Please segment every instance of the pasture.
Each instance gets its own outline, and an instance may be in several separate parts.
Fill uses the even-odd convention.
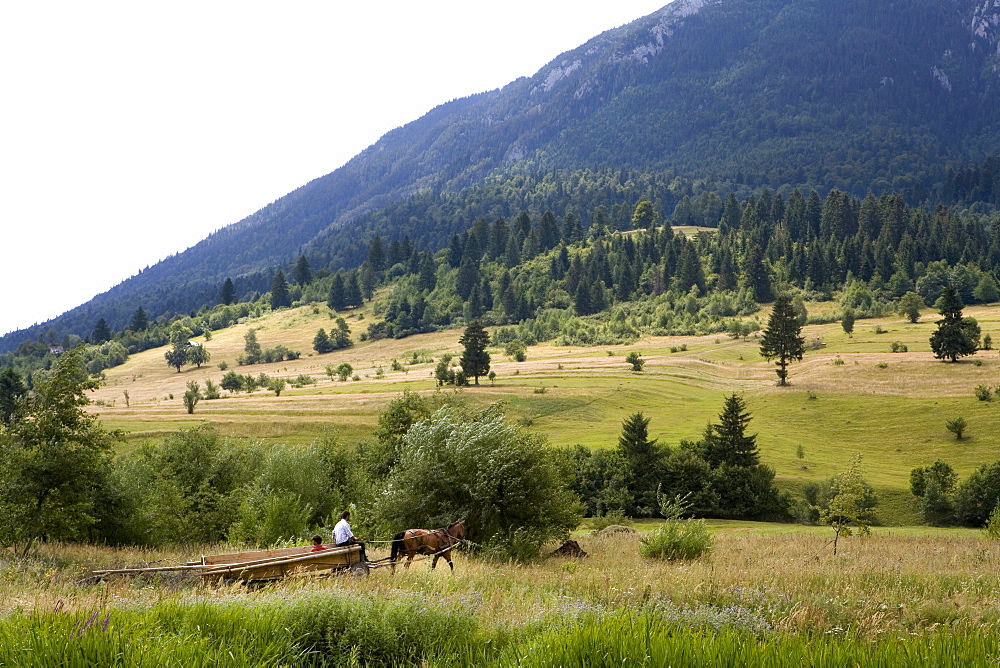
[[[716,419],[726,393],[742,392],[747,400],[763,462],[776,469],[778,485],[794,492],[804,483],[823,480],[843,469],[855,453],[864,453],[865,476],[880,494],[880,519],[889,525],[917,522],[908,485],[910,469],[943,458],[962,476],[999,457],[1000,401],[978,401],[974,395],[976,385],[1000,385],[1000,354],[985,350],[954,364],[933,359],[928,341],[936,315],[927,311],[916,325],[896,316],[858,321],[850,338],[837,322],[808,325],[802,329],[810,348],[802,361],[790,365],[790,388],[776,388],[773,366],[759,356],[757,339],[734,340],[722,334],[697,337],[649,337],[628,345],[587,347],[541,344],[528,347],[527,361],[518,363],[491,348],[496,381],[465,389],[437,388],[432,371],[443,353],[460,354],[459,329],[389,340],[358,342],[358,335],[373,318],[369,307],[346,314],[356,346],[324,355],[313,353],[310,341],[318,329],[333,323],[325,307],[306,306],[279,312],[217,332],[205,344],[213,358],[201,369],[188,365],[179,373],[165,364],[162,348],[139,353],[122,366],[108,370],[106,384],[92,395],[105,427],[126,431],[124,450],[196,424],[209,423],[228,436],[272,443],[303,444],[333,432],[346,444],[369,439],[380,411],[404,390],[426,393],[443,392],[475,405],[505,401],[510,418],[547,437],[553,446],[615,447],[623,418],[638,410],[651,417],[650,434],[669,446],[698,438],[708,422]],[[264,389],[199,402],[193,415],[186,414],[181,397],[189,380],[221,382],[220,361],[239,374],[265,374],[291,381],[304,374],[316,383],[286,388],[279,397]],[[303,354],[298,360],[247,366],[235,364],[250,326],[264,348],[282,344]],[[1000,332],[1000,306],[966,308],[980,322],[983,333]],[[360,380],[343,382],[328,376],[325,369],[348,361]],[[960,416],[968,421],[967,435],[960,441],[945,429],[945,421]],[[630,351],[639,351],[646,362],[642,372],[635,374],[623,360]],[[835,310],[832,304],[808,304],[810,314]],[[890,352],[893,342],[907,346],[907,352]]]

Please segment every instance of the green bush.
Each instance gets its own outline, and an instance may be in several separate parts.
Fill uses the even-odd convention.
[[[470,539],[484,545],[492,556],[521,561],[537,557],[544,542],[563,538],[579,523],[581,508],[573,493],[569,490],[565,472],[559,464],[558,456],[541,436],[529,433],[507,422],[499,407],[493,406],[474,414],[457,408],[441,408],[429,418],[412,425],[402,440],[399,461],[387,478],[377,511],[384,526],[396,530],[400,527],[440,527],[459,519],[465,519]]]
[[[693,560],[711,552],[712,540],[704,521],[684,517],[690,510],[689,495],[676,496],[672,499],[663,494],[658,494],[660,512],[666,519],[661,525],[641,538],[640,555],[646,558],[670,560]]]
[[[975,387],[975,397],[981,401],[990,401],[992,397],[992,388],[986,385],[982,384]]]

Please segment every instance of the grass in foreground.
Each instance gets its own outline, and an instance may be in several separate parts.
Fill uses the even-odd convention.
[[[374,665],[419,664],[424,658],[434,665],[609,665],[649,657],[678,665],[739,664],[793,665],[907,665],[919,657],[944,657],[969,666],[997,656],[996,633],[1000,628],[1000,545],[977,532],[925,529],[881,531],[870,537],[844,539],[839,555],[831,555],[829,528],[713,521],[714,548],[711,557],[693,562],[662,562],[638,557],[638,536],[596,538],[582,534],[577,538],[590,556],[578,559],[554,558],[526,567],[480,562],[460,554],[454,574],[419,563],[409,570],[375,570],[369,578],[294,579],[256,589],[242,586],[204,587],[197,579],[174,576],[85,584],[82,579],[91,568],[147,562],[179,562],[220,548],[200,547],[171,553],[74,546],[47,546],[29,563],[5,562],[0,570],[0,663],[96,662],[108,665],[181,665],[198,654],[219,665],[281,665],[324,660],[345,665],[354,660]]]

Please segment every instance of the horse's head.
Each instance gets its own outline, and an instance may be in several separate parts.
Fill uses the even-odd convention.
[[[465,539],[465,529],[464,520],[459,520],[448,525],[446,532],[451,536],[460,540]]]

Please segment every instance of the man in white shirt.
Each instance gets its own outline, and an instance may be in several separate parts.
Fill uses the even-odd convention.
[[[361,548],[361,553],[360,557],[362,561],[366,561],[364,544],[355,537],[352,531],[349,523],[350,517],[350,512],[345,510],[342,514],[340,520],[335,526],[333,532],[334,544],[339,547],[358,544]]]

